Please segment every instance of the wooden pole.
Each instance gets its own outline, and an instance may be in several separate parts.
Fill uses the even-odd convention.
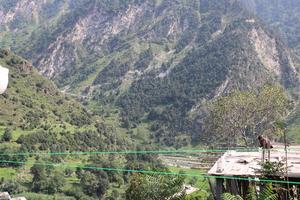
[[[265,160],[265,150],[263,146],[262,148],[262,161],[264,164]]]
[[[249,181],[241,181],[241,195],[245,200],[247,197],[249,189],[249,185],[250,185]]]
[[[287,182],[287,186],[286,199],[289,199],[290,186],[289,185],[288,170],[288,158],[287,147],[288,143],[287,145],[286,131],[286,127],[284,130],[284,136],[285,152],[285,166],[286,164],[285,169],[286,167],[285,171],[286,175],[285,173],[285,178]]]
[[[237,180],[235,180],[227,179],[225,182],[226,187],[224,192],[226,192],[236,195],[240,195],[239,190],[240,192],[239,185],[239,184]]]
[[[222,200],[223,189],[223,185],[224,179],[220,178],[217,178],[216,181],[216,200]]]
[[[212,183],[210,178],[206,178],[208,179],[208,181],[210,188],[212,195],[213,193],[214,200],[217,200],[216,194]]]

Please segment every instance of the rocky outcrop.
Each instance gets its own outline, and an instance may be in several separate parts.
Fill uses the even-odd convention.
[[[273,38],[269,36],[260,28],[261,29],[255,29],[255,28],[250,31],[249,36],[250,39],[260,60],[263,64],[270,72],[275,74],[276,76],[280,77],[282,73],[281,70],[279,59],[279,55],[275,38]]]

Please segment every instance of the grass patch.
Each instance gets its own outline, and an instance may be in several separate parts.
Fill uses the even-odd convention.
[[[198,197],[201,199],[207,199],[210,194],[210,190],[208,182],[206,178],[202,177],[197,177],[187,176],[185,180],[185,184],[190,185],[194,187],[199,189],[199,190],[189,195],[191,197]],[[171,172],[179,173],[180,172],[188,174],[200,174],[205,173],[205,171],[198,169],[183,168],[175,167],[171,166],[173,167],[168,167]]]
[[[17,169],[9,168],[0,168],[0,178],[4,178],[5,180],[10,179],[12,179],[19,173],[15,170]]]

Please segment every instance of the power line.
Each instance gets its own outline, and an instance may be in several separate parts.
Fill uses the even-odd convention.
[[[210,175],[206,173],[186,173],[168,172],[149,170],[136,170],[132,169],[116,168],[106,168],[90,166],[75,165],[65,164],[48,163],[36,163],[17,161],[10,161],[0,160],[0,163],[22,164],[27,165],[34,165],[47,166],[58,167],[62,166],[70,168],[78,168],[86,170],[108,171],[121,172],[135,173],[150,174],[154,175],[179,176],[193,177],[214,178],[224,179],[235,180],[240,180],[258,182],[269,183],[290,184],[296,185],[300,185],[300,182],[292,181],[278,180],[266,179],[262,179],[246,177],[228,176],[224,176]]]
[[[207,150],[203,149],[201,150],[160,150],[140,151],[95,151],[91,151],[65,152],[34,152],[8,153],[4,153],[0,154],[0,156],[4,156],[9,155],[13,156],[24,155],[81,155],[100,154],[175,154],[173,153],[177,154],[184,153],[182,154],[189,153],[221,153],[229,151],[227,150],[229,149],[224,150],[220,149],[221,150],[214,149],[216,150]],[[256,151],[258,149],[253,149],[253,151]],[[249,151],[249,149],[246,150]]]
[[[153,150],[145,151],[147,150],[139,151],[132,150],[116,151],[87,151],[67,152],[28,152],[12,153],[8,152],[4,153],[0,153],[0,156],[15,156],[44,155],[89,155],[96,154],[94,155],[101,154],[131,154],[182,154],[203,153],[223,153],[232,150],[242,152],[252,152],[259,151],[259,148],[234,148],[230,149],[208,149],[188,150]]]

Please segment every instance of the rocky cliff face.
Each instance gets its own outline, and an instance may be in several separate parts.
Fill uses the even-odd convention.
[[[274,1],[270,2],[269,0],[245,0],[247,1],[242,1],[247,8],[254,13],[273,29],[276,35],[282,39],[292,50],[295,55],[297,55],[291,58],[298,64],[299,62],[300,48],[300,37],[299,39],[300,31],[300,15],[299,13],[300,5],[299,1],[295,0],[290,0],[286,1],[282,0]]]
[[[236,1],[209,2],[205,0],[197,1],[184,1],[184,3],[166,0],[159,3],[155,1],[142,1],[138,3],[131,1],[122,4],[119,0],[111,4],[104,1],[79,1],[75,3],[71,1],[63,1],[47,0],[35,2],[30,0],[22,1],[6,1],[2,0],[0,9],[1,27],[1,43],[13,49],[24,56],[31,59],[44,75],[55,80],[65,80],[61,85],[72,85],[77,88],[78,77],[82,72],[88,76],[93,73],[101,73],[100,68],[106,67],[96,61],[103,60],[110,62],[118,53],[121,60],[123,55],[128,58],[126,51],[137,61],[150,45],[156,46],[151,59],[148,57],[149,63],[143,63],[143,70],[136,70],[136,66],[130,67],[122,73],[123,77],[130,77],[132,73],[142,74],[152,71],[161,67],[162,61],[170,63],[170,68],[160,73],[161,78],[169,73],[174,65],[180,61],[191,48],[196,47],[213,42],[224,35],[224,30],[236,21],[243,20],[249,25],[254,26],[259,24],[244,11]],[[264,30],[260,28],[258,32],[254,29],[247,35],[252,41],[261,63],[274,74],[279,77],[281,76],[279,59],[274,35],[269,37],[263,34]],[[255,2],[249,1],[247,5],[252,5],[252,11],[256,6]],[[15,43],[22,36],[20,43]],[[96,83],[98,81],[90,81]]]

